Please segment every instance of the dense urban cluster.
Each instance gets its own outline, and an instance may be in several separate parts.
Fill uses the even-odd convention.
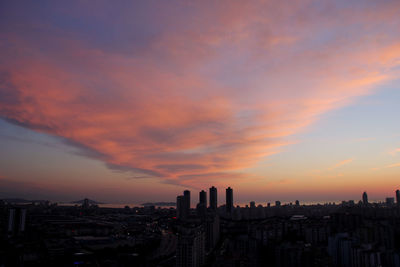
[[[389,196],[385,202],[369,203],[367,193],[363,192],[361,201],[344,201],[340,204],[331,203],[312,205],[303,205],[298,201],[284,205],[278,202],[264,206],[251,202],[244,207],[235,206],[233,188],[226,188],[226,204],[218,206],[218,195],[217,188],[211,187],[208,193],[202,190],[199,194],[199,201],[194,209],[191,205],[191,192],[187,190],[177,197],[176,207],[158,207],[154,206],[115,208],[106,208],[90,203],[88,199],[77,205],[64,206],[46,201],[20,204],[9,201],[0,201],[0,266],[166,266],[216,266],[257,266],[294,267],[311,266],[375,267],[379,266],[396,267],[400,266],[400,191],[397,189],[395,198]]]

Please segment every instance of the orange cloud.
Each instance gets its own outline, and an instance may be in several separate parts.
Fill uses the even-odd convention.
[[[344,165],[346,165],[354,161],[352,160],[354,159],[345,159],[347,160],[343,160],[334,165],[333,167],[329,168],[329,170],[332,170],[340,167]]]
[[[356,97],[371,93],[376,86],[395,77],[400,55],[397,24],[398,18],[392,10],[399,6],[391,3],[360,11],[334,8],[324,15],[317,9],[304,9],[301,2],[293,4],[261,2],[254,5],[244,3],[229,5],[222,4],[185,6],[190,16],[160,16],[149,37],[138,29],[132,32],[128,13],[120,25],[127,31],[114,35],[122,41],[108,44],[103,36],[93,36],[89,41],[77,30],[30,22],[10,23],[5,40],[0,43],[1,56],[0,115],[10,121],[31,129],[62,137],[85,151],[86,155],[102,160],[112,169],[135,171],[142,176],[157,177],[165,182],[197,186],[221,179],[250,179],[251,175],[242,173],[262,159],[279,151],[281,147],[292,143],[289,136],[304,130],[324,113],[351,103]],[[355,26],[354,33],[343,29],[344,22]],[[336,164],[332,169],[350,163],[352,158]],[[101,24],[104,15],[100,12],[94,19]],[[389,31],[389,35],[382,34],[382,29]],[[379,41],[367,43],[372,37]],[[28,34],[34,28],[37,35]],[[383,28],[375,26],[378,20]]]
[[[386,168],[391,168],[400,167],[400,163],[394,163],[396,164],[387,165]]]

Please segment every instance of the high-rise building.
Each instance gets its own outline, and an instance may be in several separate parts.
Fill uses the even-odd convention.
[[[190,192],[189,190],[185,190],[184,193],[184,200],[185,210],[186,216],[188,216],[190,212],[191,205],[191,201]]]
[[[386,200],[386,204],[389,208],[390,207],[394,205],[394,198],[392,197],[387,197]]]
[[[87,209],[90,207],[90,203],[88,198],[85,198],[82,205],[82,208]]]
[[[281,205],[281,203],[278,199],[276,202],[275,200],[275,205],[276,207],[280,207]]]
[[[256,202],[252,201],[250,203],[250,219],[255,219],[256,217],[256,208],[255,203]]]
[[[265,217],[265,210],[264,208],[260,203],[257,207],[256,216],[259,219],[264,219]]]
[[[199,194],[199,203],[205,206],[206,208],[207,206],[207,194],[203,189]]]
[[[235,207],[237,208],[233,208],[232,217],[232,219],[238,221],[242,219],[242,212],[240,206]]]
[[[210,204],[210,208],[213,210],[217,210],[217,187],[216,189],[213,185],[209,190]]]
[[[180,219],[184,219],[185,217],[185,207],[184,196],[180,195],[178,196],[177,197],[176,209],[177,211],[177,218]]]
[[[196,228],[180,228],[179,232],[176,253],[176,267],[199,267],[203,265],[205,261],[205,231],[200,226]]]
[[[7,227],[8,235],[9,236],[21,235],[25,230],[26,216],[26,209],[21,208],[17,207],[19,208],[13,208],[9,209],[8,214],[8,223]]]
[[[231,213],[233,208],[233,189],[229,187],[226,190],[226,209],[227,213]]]
[[[295,203],[296,206],[300,206],[300,204],[299,200],[296,200]]]
[[[205,205],[202,203],[198,203],[196,207],[196,212],[198,217],[203,220],[206,218],[207,213],[207,209],[206,205]]]
[[[364,192],[362,196],[362,200],[364,205],[368,205],[368,196],[366,192]]]
[[[215,213],[211,213],[207,218],[205,223],[206,229],[206,237],[205,248],[206,252],[208,252],[214,249],[219,239],[220,233],[220,225],[219,216]]]
[[[400,205],[400,190],[396,190],[396,201],[397,205]]]

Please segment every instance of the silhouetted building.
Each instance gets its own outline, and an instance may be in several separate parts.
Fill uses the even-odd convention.
[[[366,192],[364,192],[362,196],[362,199],[363,205],[368,205],[368,197]]]
[[[392,197],[387,197],[386,200],[386,204],[389,208],[390,207],[394,205],[394,198]]]
[[[279,201],[275,201],[275,205],[276,207],[280,207],[281,206],[281,202]]]
[[[180,195],[178,196],[177,197],[176,209],[177,211],[177,218],[180,219],[184,219],[185,217],[185,207],[184,196]]]
[[[265,218],[265,211],[264,207],[260,204],[259,204],[256,209],[257,209],[256,212],[256,218],[260,219],[261,218]]]
[[[201,226],[196,228],[181,228],[179,232],[176,254],[176,267],[199,267],[203,265],[205,261],[205,234]]]
[[[190,192],[189,190],[185,190],[184,193],[184,201],[185,211],[185,215],[186,217],[189,216],[190,212],[191,202]]]
[[[233,192],[232,188],[228,187],[226,190],[226,209],[227,213],[231,213],[233,208]]]
[[[206,208],[207,206],[207,194],[203,189],[199,194],[199,203],[205,205]]]
[[[300,206],[300,204],[299,200],[296,200],[295,203],[296,206]]]
[[[220,235],[220,223],[219,216],[215,213],[212,214],[207,217],[205,227],[206,225],[206,243],[205,248],[207,252],[213,250],[217,243],[219,239]]]
[[[233,208],[232,218],[233,220],[237,220],[237,221],[242,219],[241,209],[240,206],[235,207],[237,208]]]
[[[210,204],[210,208],[214,210],[217,210],[217,187],[216,189],[213,185],[209,190]]]
[[[329,236],[328,248],[328,252],[332,259],[335,266],[351,267],[351,258],[352,254],[351,252],[352,244],[352,240],[349,236],[348,233],[339,233],[334,236],[330,237]]]
[[[200,219],[204,220],[207,214],[207,209],[206,205],[202,203],[198,203],[196,207],[196,211],[197,215],[201,218]]]
[[[396,190],[396,201],[397,205],[400,205],[400,190]]]
[[[82,207],[84,209],[88,209],[90,206],[89,199],[87,198],[85,198],[83,202]]]
[[[256,217],[256,208],[255,203],[256,202],[252,201],[250,203],[250,219],[255,219]]]
[[[21,208],[17,207],[19,208],[13,208],[9,209],[8,214],[8,220],[7,229],[8,235],[9,237],[17,235],[21,235],[25,230],[26,214],[26,209]]]

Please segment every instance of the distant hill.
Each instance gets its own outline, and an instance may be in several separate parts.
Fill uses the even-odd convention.
[[[90,199],[89,200],[89,204],[94,205],[100,204],[104,204],[105,203],[95,201]],[[71,203],[76,204],[82,204],[84,203],[84,199],[76,201],[69,202]]]
[[[153,203],[150,202],[141,204],[143,206],[176,206],[176,203],[174,202],[157,202]]]

